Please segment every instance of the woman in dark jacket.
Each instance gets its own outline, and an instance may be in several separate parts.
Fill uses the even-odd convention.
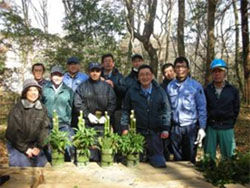
[[[42,149],[45,144],[45,140],[48,136],[49,120],[47,116],[47,112],[45,107],[39,100],[41,92],[41,86],[33,79],[26,79],[24,83],[21,100],[16,104],[10,112],[8,118],[8,124],[6,132],[7,143],[7,147],[9,155],[9,166],[28,167],[26,166],[39,167],[43,167],[47,162],[47,160]]]

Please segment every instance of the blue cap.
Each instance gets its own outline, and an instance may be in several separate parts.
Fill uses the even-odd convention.
[[[73,56],[69,58],[68,57],[67,64],[79,64],[80,62],[78,58]]]
[[[88,70],[97,69],[101,69],[101,64],[97,62],[90,62],[88,69]]]

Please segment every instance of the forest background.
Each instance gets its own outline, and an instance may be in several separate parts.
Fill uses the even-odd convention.
[[[249,29],[249,0],[243,0],[118,0],[114,1],[108,0],[62,0],[64,16],[61,23],[62,27],[62,32],[55,34],[50,33],[50,28],[56,25],[49,25],[48,0],[0,0],[0,74],[1,85],[14,91],[30,73],[32,64],[39,62],[44,63],[48,71],[53,64],[60,64],[65,67],[67,58],[73,55],[81,58],[82,70],[85,71],[89,61],[100,61],[102,54],[111,52],[115,58],[116,67],[125,75],[130,71],[131,65],[130,57],[134,53],[142,54],[146,62],[152,66],[157,79],[161,81],[160,67],[167,62],[173,63],[174,59],[179,56],[185,56],[189,59],[191,66],[191,75],[205,86],[211,80],[209,66],[213,58],[223,58],[228,64],[228,80],[240,90],[242,102],[248,106],[250,102],[250,62]]]

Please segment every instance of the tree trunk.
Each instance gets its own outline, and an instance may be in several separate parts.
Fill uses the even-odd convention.
[[[181,56],[185,56],[185,52],[184,39],[184,29],[185,13],[185,0],[178,0],[178,9],[179,9],[178,24],[177,33],[178,37],[177,35],[178,45],[178,55]]]
[[[247,105],[250,105],[250,52],[249,37],[248,18],[248,0],[241,0],[241,14],[242,38],[242,45],[243,53],[242,51],[243,61],[244,72],[245,84],[245,101]]]
[[[241,80],[245,78],[240,76],[240,70],[242,70],[241,63],[239,57],[240,57],[239,38],[239,22],[238,11],[237,6],[235,1],[233,0],[233,5],[235,20],[235,67],[236,75],[239,86],[240,91],[243,95],[243,99],[245,99],[243,84],[244,82],[245,81]]]
[[[208,0],[208,18],[207,16],[208,23],[207,36],[208,34],[207,52],[206,72],[205,79],[205,85],[207,85],[210,81],[210,64],[214,58],[215,54],[214,53],[215,40],[214,33],[214,28],[215,16],[217,0]]]
[[[172,21],[171,23],[172,15],[172,2],[173,1],[169,0],[169,7],[170,5],[167,17],[167,26],[168,30],[166,38],[166,49],[165,58],[165,62],[168,62],[169,52],[170,37],[171,33]]]
[[[150,65],[152,66],[155,76],[157,76],[158,66],[158,62],[157,51],[153,46],[150,40],[150,38],[153,33],[154,23],[156,12],[157,4],[157,0],[151,0],[147,1],[147,15],[144,21],[144,28],[142,34],[140,34],[140,28],[135,28],[134,23],[134,10],[135,8],[140,9],[140,7],[133,7],[133,1],[131,0],[124,0],[125,2],[126,8],[128,12],[127,15],[127,26],[130,33],[132,35],[136,38],[142,43],[150,58]]]

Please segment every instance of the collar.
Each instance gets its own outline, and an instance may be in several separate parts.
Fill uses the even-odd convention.
[[[78,71],[75,75],[75,76],[72,77],[69,73],[69,72],[64,73],[68,76],[67,77],[71,78],[72,79],[76,79],[78,77],[79,73]]]
[[[141,85],[141,89],[144,93],[148,93],[151,94],[152,90],[152,84],[151,82],[149,88],[144,89],[144,87],[143,89]]]
[[[23,106],[25,107],[23,108],[29,109],[34,107],[35,108],[41,110],[42,108],[42,106],[40,100],[38,100],[33,103],[31,102],[26,99],[22,99],[21,101]]]
[[[54,84],[52,82],[52,87],[56,93],[59,91],[63,84],[63,82],[56,88]]]
[[[175,87],[179,87],[183,85],[184,83],[185,85],[185,81],[186,82],[191,78],[187,77],[186,79],[181,82],[180,82],[176,79],[174,79],[174,82],[173,82],[175,86]]]
[[[226,83],[226,81],[224,80],[221,88],[220,86],[219,88],[215,86],[214,81],[213,83],[213,87],[216,89],[223,89],[225,87]]]

